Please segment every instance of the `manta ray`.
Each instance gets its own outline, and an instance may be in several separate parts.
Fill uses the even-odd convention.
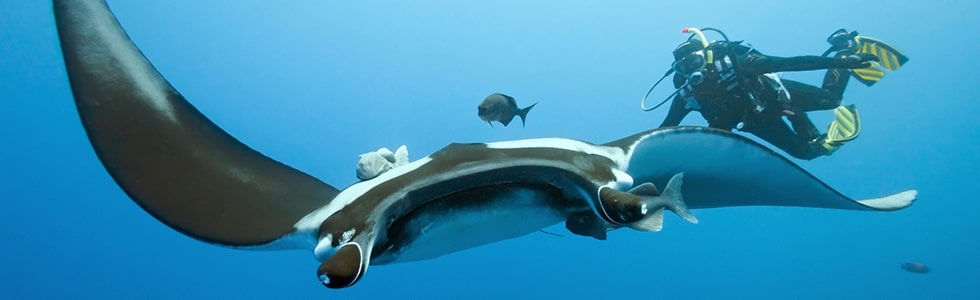
[[[311,251],[321,263],[316,272],[323,285],[332,288],[350,287],[363,278],[369,266],[426,259],[524,235],[564,222],[571,233],[603,239],[606,231],[627,228],[644,231],[660,231],[666,209],[693,223],[697,221],[690,210],[752,205],[806,207],[866,211],[894,211],[911,205],[918,193],[913,190],[857,201],[840,193],[773,150],[734,133],[699,127],[674,127],[644,131],[608,143],[597,144],[566,138],[546,138],[484,143],[454,143],[420,159],[340,189],[264,155],[232,137],[190,104],[153,66],[129,38],[103,0],[53,0],[54,13],[68,77],[81,122],[97,156],[116,183],[139,206],[168,227],[203,242],[235,248],[255,250],[299,249]]]

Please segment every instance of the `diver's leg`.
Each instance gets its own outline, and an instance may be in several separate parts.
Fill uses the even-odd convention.
[[[786,116],[792,126],[792,128],[801,139],[808,140],[813,140],[819,137],[821,134],[810,118],[807,116],[806,112],[794,112],[794,115]]]
[[[759,137],[796,158],[805,160],[809,160],[828,153],[828,151],[818,144],[810,142],[813,141],[805,138],[794,133],[786,123],[781,119],[769,119],[765,122],[758,122],[753,126],[744,130]]]
[[[842,58],[849,55],[855,54],[858,50],[860,46],[856,38],[858,33],[852,31],[848,31],[844,29],[839,29],[833,33],[827,38],[827,42],[832,44],[833,56],[837,58]],[[825,75],[822,88],[841,98],[850,78],[850,71],[847,69],[828,69]],[[838,103],[835,107],[840,105]]]
[[[846,87],[847,76],[842,84],[836,81],[837,79],[831,83],[832,90],[826,88],[828,82],[825,78],[825,88],[821,88],[811,85],[792,80],[782,79],[783,86],[787,89],[790,95],[790,106],[794,112],[803,112],[834,109],[840,105],[842,101],[843,88]],[[849,76],[845,73],[840,75]]]
[[[835,107],[840,105],[842,97],[850,78],[850,71],[846,69],[829,69],[824,76],[823,85],[823,90],[829,93],[830,96],[838,99]]]

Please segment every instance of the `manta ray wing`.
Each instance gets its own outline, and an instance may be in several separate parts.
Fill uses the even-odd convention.
[[[69,79],[81,120],[97,155],[117,183],[138,205],[165,224],[189,236],[208,242],[231,246],[257,246],[272,243],[294,231],[293,225],[306,214],[324,205],[338,194],[338,190],[306,174],[267,157],[243,144],[214,124],[183,98],[155,69],[128,37],[102,0],[54,0],[54,12]],[[308,242],[285,247],[313,247]]]
[[[731,132],[701,127],[674,127],[645,132],[607,144],[626,148],[630,157],[626,172],[631,175],[636,183],[651,182],[662,187],[672,175],[683,172],[685,176],[682,192],[685,201],[690,209],[757,205],[807,207],[855,210],[888,211],[901,209],[912,204],[918,193],[913,189],[878,198],[855,200],[842,194],[789,160],[757,142]]]

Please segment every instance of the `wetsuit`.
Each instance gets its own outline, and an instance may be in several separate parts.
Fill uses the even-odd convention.
[[[738,129],[754,134],[795,157],[808,160],[829,152],[814,140],[819,137],[819,132],[806,115],[806,111],[834,109],[841,104],[843,92],[848,80],[846,69],[867,66],[853,60],[817,56],[776,57],[764,55],[757,51],[741,45],[730,45],[725,42],[714,42],[708,48],[713,51],[713,63],[707,65],[703,71],[704,79],[701,84],[686,84],[688,76],[677,73],[673,78],[675,87],[681,92],[674,98],[667,116],[660,127],[678,125],[689,112],[698,110],[711,127],[726,130]],[[780,99],[778,88],[763,74],[788,71],[803,71],[829,69],[822,88],[790,80],[782,80],[782,85],[789,93],[790,99]],[[783,121],[784,111],[794,112],[788,118],[793,125],[793,130]]]

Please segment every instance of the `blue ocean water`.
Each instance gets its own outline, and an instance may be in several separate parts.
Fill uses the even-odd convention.
[[[263,153],[341,188],[352,183],[358,153],[406,144],[414,160],[453,142],[483,142],[538,137],[567,137],[602,143],[657,126],[667,111],[640,112],[639,97],[670,65],[672,48],[686,38],[681,27],[717,27],[771,55],[821,54],[828,34],[842,27],[891,42],[912,58],[907,65],[870,89],[852,81],[844,103],[856,103],[862,112],[863,136],[829,157],[796,162],[843,193],[859,198],[874,197],[910,188],[921,191],[915,206],[898,212],[874,213],[797,208],[749,207],[697,210],[700,224],[692,225],[670,214],[661,233],[614,231],[606,242],[575,236],[531,235],[426,261],[373,267],[357,285],[347,290],[325,290],[313,275],[318,263],[305,251],[258,252],[228,249],[195,241],[160,224],[126,197],[101,166],[86,138],[71,97],[49,3],[42,1],[0,1],[0,134],[3,138],[0,223],[0,294],[4,299],[285,299],[308,298],[356,299],[567,299],[615,297],[685,299],[977,299],[980,244],[977,210],[980,109],[973,51],[979,51],[976,1],[831,1],[800,3],[705,1],[695,3],[652,1],[393,1],[389,2],[319,1],[174,1],[160,2],[108,1],[121,23],[149,59],[189,101],[235,137]],[[491,127],[477,119],[475,105],[493,91],[513,95],[522,106],[538,101],[525,126]],[[934,272],[924,275],[908,273],[898,267],[904,261],[926,262]],[[818,84],[822,72],[787,73],[784,77]],[[828,124],[831,112],[811,113],[818,124]],[[705,124],[695,113],[684,124]],[[566,234],[560,225],[549,230]]]

